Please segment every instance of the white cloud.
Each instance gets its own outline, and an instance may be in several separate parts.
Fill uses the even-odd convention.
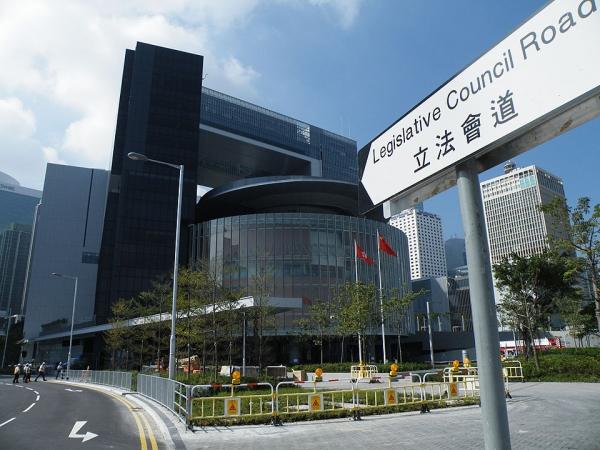
[[[61,159],[58,155],[58,151],[54,148],[50,147],[42,147],[42,152],[44,156],[46,162],[50,163],[65,164],[65,161]]]
[[[0,0],[0,110],[0,140],[22,150],[23,160],[30,162],[16,166],[17,173],[11,173],[21,180],[36,179],[30,171],[49,160],[108,169],[112,150],[125,48],[134,48],[137,40],[205,55],[204,72],[210,74],[206,85],[243,98],[257,98],[256,84],[262,75],[247,62],[220,47],[221,38],[250,23],[258,10],[266,5],[266,0],[100,0],[90,0],[85,2],[33,0],[19,1]],[[309,0],[313,7],[328,8],[337,16],[343,28],[352,25],[358,14],[360,0]],[[41,115],[36,128],[36,104],[42,104],[56,116],[63,119],[61,129],[48,130],[49,124]],[[9,165],[7,155],[2,151],[0,163]],[[42,185],[42,173],[37,173],[36,186]],[[19,99],[27,99],[28,110]],[[7,128],[14,134],[6,137]]]
[[[12,97],[10,98],[0,98],[0,136],[6,136],[11,135],[15,138],[20,139],[25,139],[31,137],[35,131],[36,127],[36,122],[35,117],[32,111],[25,108],[22,102],[19,98]]]

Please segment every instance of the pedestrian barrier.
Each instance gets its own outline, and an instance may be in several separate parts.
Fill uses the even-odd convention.
[[[137,392],[142,395],[153,400],[162,405],[171,411],[183,422],[188,426],[190,422],[191,404],[190,400],[191,396],[191,386],[169,379],[156,376],[137,374]]]
[[[419,384],[393,385],[391,378],[386,387],[371,389],[359,388],[360,377],[352,379],[333,379],[321,382],[311,381],[312,388],[295,392],[285,392],[285,387],[309,384],[303,381],[283,381],[274,386],[267,382],[239,384],[239,374],[232,376],[232,384],[188,385],[162,377],[142,374],[137,374],[137,393],[157,402],[172,412],[189,427],[195,422],[210,419],[229,420],[251,417],[271,417],[271,422],[275,425],[281,424],[281,418],[302,414],[314,414],[322,412],[351,411],[354,420],[360,420],[361,411],[378,408],[386,408],[412,404],[421,404],[421,412],[429,412],[428,402],[437,402],[456,399],[479,397],[479,383],[476,370],[466,373],[444,371],[444,382],[427,382],[427,373]],[[127,389],[131,388],[131,373],[122,372],[78,370],[70,372],[70,378],[76,381],[102,384]],[[317,389],[318,386],[352,381],[350,389]],[[265,393],[248,394],[247,390],[264,389]],[[505,368],[505,388],[508,397],[508,376]]]
[[[275,409],[274,414],[275,418],[274,423],[279,423],[279,415],[290,415],[309,412],[310,413],[348,409],[354,408],[354,388],[350,389],[330,390],[317,390],[315,382],[312,391],[307,390],[303,392],[285,393],[280,393],[280,388],[284,386],[296,386],[306,383],[297,381],[285,381],[277,384],[275,391]],[[327,382],[336,382],[341,380],[330,380]]]
[[[73,381],[85,383],[91,383],[105,385],[126,390],[132,390],[132,374],[128,372],[105,371],[87,370],[70,370],[66,374],[67,378]]]
[[[366,365],[362,364],[364,365],[351,366],[351,378],[354,380],[362,380],[366,379],[371,380],[375,378],[378,371],[377,366],[373,365]]]
[[[521,362],[517,360],[507,360],[502,362],[503,367],[506,369],[508,379],[517,379],[524,383],[524,378],[522,366]]]
[[[261,383],[229,384],[217,384],[199,385],[191,386],[189,400],[191,405],[190,420],[203,419],[230,419],[242,417],[257,416],[274,416],[274,402],[275,398],[272,383],[259,382]],[[254,389],[267,388],[270,392],[266,394],[245,395],[235,396],[235,391],[240,388],[245,389]],[[203,391],[210,393],[216,391],[224,390],[225,389],[230,389],[230,396],[209,395],[205,396],[196,396]]]

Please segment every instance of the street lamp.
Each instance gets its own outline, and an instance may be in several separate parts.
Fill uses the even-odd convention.
[[[75,311],[77,295],[78,277],[76,276],[70,276],[54,272],[50,274],[57,277],[58,277],[71,279],[75,281],[74,288],[74,294],[72,308],[72,312],[70,332],[69,349],[68,353],[67,368],[67,373],[66,378],[69,379],[70,368],[72,349],[73,332]]]
[[[10,324],[12,319],[17,319],[17,320],[22,316],[18,314],[12,315],[10,315],[10,311],[9,309],[9,314],[6,318],[7,322],[7,327],[5,336],[5,340],[2,358],[2,362],[1,363],[0,368],[4,368],[5,358],[10,329]]]
[[[171,329],[169,353],[169,379],[175,380],[176,376],[175,364],[176,338],[175,332],[177,308],[176,309],[179,259],[180,224],[181,220],[182,196],[183,184],[184,166],[165,162],[148,158],[146,155],[134,152],[129,152],[128,157],[133,160],[138,161],[146,161],[174,168],[179,170],[179,177],[178,198],[177,213],[174,262],[173,279],[173,293],[171,319]]]

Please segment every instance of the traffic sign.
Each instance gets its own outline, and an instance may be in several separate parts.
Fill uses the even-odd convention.
[[[397,403],[397,391],[394,389],[386,389],[384,390],[385,398],[385,405],[389,406],[398,404]]]
[[[309,411],[311,412],[322,411],[323,409],[323,395],[321,394],[310,394],[308,399],[309,401]]]
[[[241,398],[237,397],[227,397],[224,402],[225,403],[224,408],[224,416],[236,416],[240,415]]]
[[[360,209],[364,213],[396,195],[410,203],[418,202],[453,185],[456,181],[455,165],[476,158],[480,172],[541,143],[535,139],[525,145],[501,147],[600,93],[600,14],[594,0],[554,0],[516,30],[416,106],[359,151],[360,179]],[[566,120],[545,131],[551,137],[573,127],[573,120]]]

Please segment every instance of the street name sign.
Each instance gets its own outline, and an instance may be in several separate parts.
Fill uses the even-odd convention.
[[[393,197],[400,198],[407,207],[456,184],[455,166],[474,158],[481,172],[544,141],[533,139],[526,145],[512,146],[508,144],[557,117],[566,117],[562,122],[552,124],[555,129],[544,131],[555,136],[589,119],[576,121],[563,114],[588,101],[599,101],[600,87],[600,12],[596,0],[555,0],[466,68],[448,81],[360,150],[359,154],[360,210],[365,213]]]

